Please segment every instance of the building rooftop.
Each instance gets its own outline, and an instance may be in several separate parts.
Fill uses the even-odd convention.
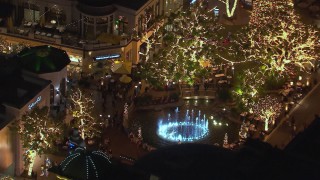
[[[20,64],[16,58],[11,59],[7,59],[3,57],[0,60],[0,82],[1,86],[0,91],[0,104],[5,104],[19,109],[24,106],[28,102],[37,94],[50,84],[50,81],[42,79],[35,77],[29,77],[25,75],[22,75],[21,68]]]

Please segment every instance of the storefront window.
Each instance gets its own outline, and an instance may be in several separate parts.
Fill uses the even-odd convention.
[[[121,35],[128,32],[128,22],[127,18],[126,18],[123,16],[119,16],[118,23],[118,27],[119,35]]]
[[[107,24],[108,22],[108,17],[103,17],[101,18],[97,18],[96,21],[97,24]]]
[[[28,22],[34,22],[39,21],[40,14],[39,11],[40,8],[37,5],[29,3],[25,3],[24,6],[24,20]]]
[[[110,34],[113,34],[113,15],[110,15],[110,20],[109,24],[110,22],[110,28],[109,26],[110,30]]]

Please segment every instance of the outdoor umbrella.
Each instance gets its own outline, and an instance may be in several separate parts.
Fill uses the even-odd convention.
[[[132,78],[128,76],[125,74],[123,75],[119,78],[120,82],[125,83],[130,83],[132,80]]]
[[[131,74],[132,65],[131,62],[115,62],[113,67],[112,70],[113,73],[122,74]]]
[[[56,72],[60,71],[64,68],[71,62],[68,55],[65,51],[51,46],[45,45],[43,46],[37,46],[24,48],[17,56],[23,68],[24,69],[31,72],[38,74],[42,74]]]

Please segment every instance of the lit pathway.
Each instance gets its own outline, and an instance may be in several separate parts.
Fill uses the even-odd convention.
[[[295,134],[304,130],[304,128],[308,126],[314,120],[315,114],[319,114],[320,112],[319,101],[320,103],[320,83],[318,83],[305,97],[305,98],[301,100],[299,104],[289,113],[289,120],[293,117],[294,117],[296,126],[297,129]],[[287,144],[293,139],[293,131],[292,127],[289,126],[286,120],[288,119],[288,118],[283,118],[276,129],[269,135],[265,138],[265,141],[273,146],[276,146],[281,149],[284,149]],[[320,78],[320,74],[318,71],[317,76],[318,81]]]

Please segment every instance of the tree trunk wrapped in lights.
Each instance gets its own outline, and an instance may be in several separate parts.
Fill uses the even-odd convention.
[[[238,0],[233,0],[234,1],[233,3],[231,2],[232,0],[219,0],[221,2],[225,4],[226,10],[226,14],[228,18],[230,18],[234,17],[234,14],[238,4]]]
[[[48,107],[41,108],[35,107],[20,118],[17,124],[18,132],[22,141],[23,147],[27,149],[24,155],[25,165],[28,169],[28,175],[31,176],[33,166],[36,155],[41,155],[46,152],[54,148],[52,145],[55,141],[59,139],[61,134],[61,130],[53,120],[49,118]]]
[[[248,132],[249,128],[245,121],[243,121],[240,128],[239,133],[239,138],[240,142],[242,142],[246,140],[248,136]]]
[[[74,128],[78,128],[81,132],[81,136],[83,139],[90,138],[100,137],[102,132],[102,130],[103,122],[101,118],[95,118],[92,111],[94,107],[94,100],[92,100],[92,97],[86,94],[78,88],[79,89],[77,89],[71,93],[70,98],[72,105],[73,117],[75,118],[76,122],[76,127]]]

